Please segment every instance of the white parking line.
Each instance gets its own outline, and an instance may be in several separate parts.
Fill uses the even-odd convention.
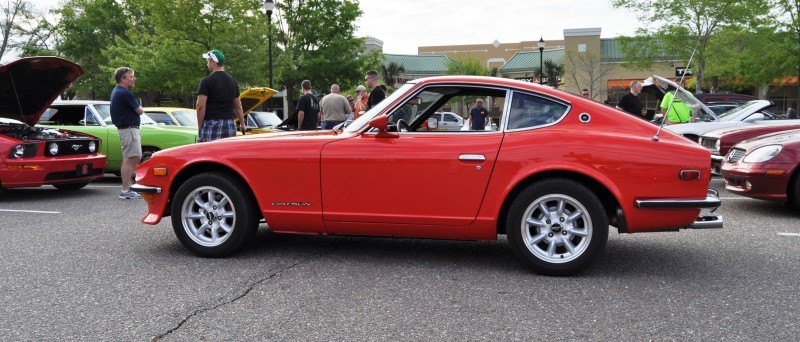
[[[800,237],[800,233],[776,233],[780,236],[789,236]]]
[[[0,212],[14,212],[29,213],[33,213],[52,214],[59,214],[62,212],[50,211],[45,211],[25,210],[18,210],[4,209],[0,209]]]

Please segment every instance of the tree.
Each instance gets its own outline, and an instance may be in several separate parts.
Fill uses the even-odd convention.
[[[547,79],[546,84],[552,87],[557,88],[559,83],[559,79],[565,74],[564,65],[560,64],[557,64],[551,60],[543,61],[544,73],[538,67],[534,68],[533,72],[535,76],[541,79]]]
[[[62,18],[55,26],[55,30],[59,37],[55,49],[57,54],[78,64],[84,69],[84,75],[74,82],[72,88],[80,98],[109,98],[113,84],[108,58],[102,53],[118,39],[126,39],[130,10],[114,0],[68,0],[61,8],[54,11]],[[121,65],[131,66],[126,63]]]
[[[703,0],[689,0],[679,3],[655,0],[613,0],[612,5],[616,8],[625,8],[638,12],[642,22],[652,23],[658,26],[653,33],[646,28],[637,29],[636,35],[640,38],[637,44],[628,45],[624,52],[635,54],[631,49],[642,48],[649,53],[655,51],[652,47],[662,45],[668,51],[666,55],[685,60],[694,52],[695,66],[693,70],[697,85],[697,91],[702,92],[707,59],[706,50],[715,33],[722,27],[743,25],[766,14],[765,0],[735,1]]]
[[[380,70],[381,75],[386,85],[393,88],[397,81],[396,76],[405,72],[404,66],[396,63],[394,61],[382,64]]]
[[[302,80],[309,79],[317,89],[324,89],[334,82],[345,88],[359,84],[364,71],[359,69],[364,58],[369,58],[370,54],[363,54],[363,38],[354,38],[355,21],[362,13],[356,1],[348,0],[287,0],[277,2],[276,7],[279,17],[275,34],[277,47],[282,51],[276,60],[277,78],[286,89],[288,99],[295,99],[294,93]]]
[[[796,88],[797,92],[795,109],[800,108],[800,1],[796,0],[770,0],[769,7],[773,9],[770,18],[777,24],[777,28],[782,34],[778,35],[776,41],[779,50],[783,52],[783,58],[775,60],[787,69],[791,69],[797,78]]]
[[[589,90],[590,98],[594,98],[602,87],[602,81],[608,78],[613,74],[614,66],[610,64],[602,62],[599,54],[592,52],[567,51],[565,54],[565,72],[567,75],[567,80],[578,89],[585,88]]]
[[[30,2],[27,0],[6,1],[5,4],[0,4],[0,11],[2,11],[2,18],[0,18],[0,34],[2,35],[0,38],[0,59],[2,59],[8,51],[10,47],[14,46],[15,39],[19,34],[21,30],[20,25],[26,21],[32,20],[33,16]]]
[[[484,76],[488,76],[492,73],[490,69],[482,64],[480,60],[469,55],[461,55],[455,60],[450,60],[447,64],[447,68],[446,75],[463,75]]]

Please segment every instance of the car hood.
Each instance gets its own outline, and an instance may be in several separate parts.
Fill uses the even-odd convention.
[[[704,117],[710,117],[716,120],[717,118],[716,114],[690,92],[685,89],[674,82],[662,77],[654,75],[642,81],[642,88],[650,93],[660,93],[662,97],[665,91],[654,84],[657,81],[668,86],[666,90],[677,94],[675,95],[694,111],[701,111],[705,113]]]
[[[245,90],[240,94],[240,98],[242,103],[243,113],[247,114],[262,104],[277,93],[277,91],[273,89],[266,87],[258,87],[256,88],[249,88]]]
[[[736,145],[738,147],[749,151],[762,146],[771,145],[782,145],[796,143],[800,143],[800,128],[795,130],[776,132],[759,136],[751,139],[745,140]]]
[[[729,127],[717,129],[704,133],[702,137],[715,138],[719,138],[725,135],[747,132],[765,131],[764,134],[777,131],[784,131],[796,129],[800,129],[800,122],[796,123],[790,124],[759,124],[743,126]]]
[[[82,68],[75,63],[56,57],[29,57],[16,60],[0,67],[0,117],[17,120],[32,126],[36,124],[46,109],[73,81],[83,74]]]

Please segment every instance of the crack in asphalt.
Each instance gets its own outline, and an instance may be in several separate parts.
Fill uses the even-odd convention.
[[[326,251],[312,256],[285,267],[279,269],[266,277],[251,284],[239,295],[232,299],[212,306],[208,308],[204,308],[198,309],[188,315],[182,320],[175,327],[168,330],[164,333],[154,336],[149,340],[152,342],[156,342],[160,341],[178,330],[191,319],[196,316],[203,313],[212,311],[223,306],[233,303],[247,296],[255,287],[275,278],[287,271],[311,261],[318,259],[334,250],[343,247],[334,245]]]

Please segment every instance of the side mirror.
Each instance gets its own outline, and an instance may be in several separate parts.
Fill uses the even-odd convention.
[[[398,134],[388,132],[388,118],[386,114],[380,114],[369,121],[369,126],[376,129],[379,131],[376,136],[378,138],[388,138],[399,137]]]
[[[434,129],[438,128],[438,120],[435,118],[428,118],[427,121],[427,125],[429,129]]]

